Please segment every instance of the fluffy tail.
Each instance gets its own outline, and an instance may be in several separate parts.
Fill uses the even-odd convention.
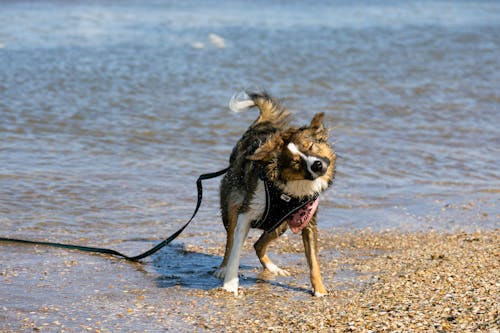
[[[232,96],[228,107],[234,112],[240,112],[245,111],[253,107],[258,107],[260,114],[255,123],[263,122],[267,121],[278,127],[281,127],[287,124],[290,116],[290,112],[280,104],[280,103],[265,92],[250,92],[242,91]]]

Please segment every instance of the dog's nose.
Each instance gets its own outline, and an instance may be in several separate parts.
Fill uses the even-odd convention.
[[[318,176],[321,176],[325,174],[330,163],[331,162],[327,159],[319,159],[315,161],[314,161],[310,167],[310,170]]]
[[[323,169],[323,163],[320,161],[318,160],[314,162],[311,167],[311,170],[316,173],[320,173]]]

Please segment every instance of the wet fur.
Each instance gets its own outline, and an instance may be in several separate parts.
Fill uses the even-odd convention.
[[[331,184],[334,178],[335,164],[335,154],[332,147],[328,142],[328,131],[322,123],[323,113],[316,114],[308,126],[298,127],[290,126],[290,112],[277,101],[265,93],[246,93],[247,100],[240,105],[257,107],[260,112],[259,116],[238,141],[230,156],[230,169],[221,182],[220,194],[222,219],[227,233],[227,239],[224,257],[220,267],[215,271],[214,275],[224,279],[224,289],[238,295],[238,268],[242,247],[252,221],[259,219],[265,208],[265,196],[263,183],[259,177],[260,173],[265,173],[266,177],[286,193],[295,197],[309,196],[326,190]],[[310,269],[310,275],[314,296],[321,296],[327,293],[322,281],[318,259],[316,211],[314,216],[306,228],[301,231],[307,260]],[[273,264],[267,255],[268,244],[285,232],[288,227],[285,223],[272,232],[264,232],[254,245],[258,257],[264,268],[278,275],[290,275],[286,271]],[[322,165],[320,177],[313,171],[311,165],[313,161]]]

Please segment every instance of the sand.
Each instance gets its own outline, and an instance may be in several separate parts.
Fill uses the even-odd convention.
[[[219,288],[220,281],[211,278],[209,272],[183,271],[187,275],[192,274],[197,284],[192,281],[186,285],[172,267],[163,269],[170,256],[182,257],[176,265],[178,270],[204,260],[210,261],[209,266],[216,266],[222,253],[221,234],[198,245],[186,245],[182,240],[170,252],[143,264],[132,264],[98,255],[94,256],[77,252],[37,247],[38,255],[33,255],[27,247],[16,247],[19,258],[1,265],[0,274],[1,287],[0,328],[2,332],[36,331],[51,332],[117,332],[436,332],[500,332],[500,230],[449,234],[434,232],[408,233],[363,231],[350,233],[321,233],[320,246],[322,273],[330,294],[322,299],[311,296],[307,269],[299,236],[285,234],[270,250],[276,263],[285,261],[293,277],[273,277],[261,272],[256,259],[243,260],[240,296],[235,297]],[[250,241],[245,244],[245,258],[254,258]],[[5,255],[8,247],[0,246],[1,255]]]

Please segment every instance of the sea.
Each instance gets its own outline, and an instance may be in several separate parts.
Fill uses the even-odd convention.
[[[0,236],[119,246],[136,253],[176,231],[190,218],[197,200],[195,180],[201,174],[226,168],[232,147],[257,115],[256,109],[234,115],[227,106],[232,95],[244,89],[267,90],[293,112],[296,125],[306,125],[316,112],[324,112],[332,143],[338,155],[335,182],[320,198],[319,226],[322,230],[356,232],[365,228],[375,231],[469,231],[500,228],[500,1],[482,1],[182,1],[9,1],[0,4]],[[205,181],[202,208],[180,241],[202,243],[204,238],[225,234],[220,219],[218,192],[220,179]]]

